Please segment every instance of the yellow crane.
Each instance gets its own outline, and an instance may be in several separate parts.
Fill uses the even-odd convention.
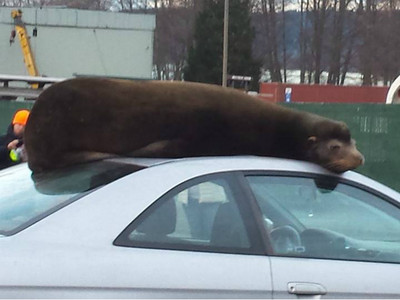
[[[10,44],[14,41],[15,33],[18,34],[19,39],[24,59],[24,62],[29,75],[32,76],[39,76],[39,72],[37,67],[35,61],[32,49],[30,43],[30,37],[29,37],[24,23],[22,20],[22,10],[12,10],[11,16],[14,22],[15,31],[12,32],[10,40]],[[38,84],[32,84],[32,88],[38,88]]]

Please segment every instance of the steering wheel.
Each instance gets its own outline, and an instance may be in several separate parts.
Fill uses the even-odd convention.
[[[280,226],[275,228],[271,230],[270,235],[271,240],[273,249],[276,254],[289,254],[293,253],[298,252],[298,249],[302,247],[300,235],[296,229],[292,226],[288,225],[283,225],[285,226]]]

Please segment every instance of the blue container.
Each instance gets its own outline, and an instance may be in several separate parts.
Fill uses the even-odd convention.
[[[290,101],[291,103],[291,98],[292,88],[288,87],[289,88],[285,88],[285,102],[289,103]]]

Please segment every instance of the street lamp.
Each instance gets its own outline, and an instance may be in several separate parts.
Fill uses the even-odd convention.
[[[225,0],[224,7],[224,19],[223,40],[223,57],[222,82],[222,86],[225,87],[227,86],[227,74],[228,54],[228,34],[229,14],[229,0]]]

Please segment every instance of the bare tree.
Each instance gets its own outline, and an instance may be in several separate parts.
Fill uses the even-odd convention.
[[[334,0],[333,8],[333,12],[332,37],[330,43],[330,52],[329,73],[327,82],[331,84],[339,84],[340,82],[341,61],[343,49],[343,33],[346,15],[346,11],[349,1],[345,0]]]
[[[363,85],[372,85],[372,63],[371,56],[374,56],[373,41],[373,31],[375,24],[376,20],[375,18],[376,14],[375,13],[376,9],[375,0],[366,0],[365,7],[363,0],[360,0],[360,13],[361,15],[359,27],[360,29],[360,35],[362,38],[362,44],[359,51],[360,69],[363,75]]]
[[[271,73],[271,80],[275,82],[282,82],[281,68],[281,64],[279,58],[278,40],[276,15],[275,0],[261,0],[261,4],[262,10],[264,16],[264,20],[265,30],[267,38],[265,48],[266,46],[265,62],[267,70]]]
[[[320,77],[322,70],[322,57],[323,51],[324,37],[326,22],[327,0],[313,0],[313,7],[312,11],[313,23],[312,49],[311,49],[313,57],[313,63],[314,83],[319,84],[320,82]]]
[[[282,0],[282,47],[283,51],[282,49],[283,73],[283,82],[287,82],[287,57],[286,38],[286,22],[285,3],[286,5],[285,0]]]
[[[183,80],[183,70],[187,56],[189,45],[191,45],[194,22],[197,11],[200,7],[196,7],[190,2],[182,3],[189,6],[168,7],[162,6],[156,10],[155,9],[157,24],[155,33],[154,48],[154,66],[157,79],[170,80]]]
[[[309,52],[310,46],[310,40],[309,35],[307,29],[307,25],[309,17],[310,0],[301,0],[300,5],[300,15],[299,38],[299,57],[300,79],[300,83],[305,83],[306,75],[307,70],[311,75],[311,64],[310,59],[311,57]]]
[[[398,51],[400,43],[399,31],[400,21],[400,12],[392,9],[391,5],[389,5],[379,12],[374,32],[374,42],[376,55],[379,59],[372,62],[373,74],[374,78],[379,78],[385,84],[390,84],[400,73],[400,63],[398,57]]]

